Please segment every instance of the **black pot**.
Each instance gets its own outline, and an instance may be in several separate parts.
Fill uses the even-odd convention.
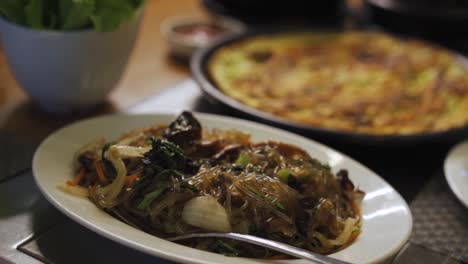
[[[461,5],[456,1],[436,1],[408,0],[365,0],[365,7],[372,21],[379,25],[391,30],[406,33],[428,36],[455,36],[464,33],[468,33],[468,5]]]
[[[296,19],[305,19],[313,22],[330,21],[334,21],[342,17],[346,0],[291,0],[287,1],[269,0],[202,0],[206,8],[212,12],[234,17],[250,24],[271,24],[287,23],[291,18]]]

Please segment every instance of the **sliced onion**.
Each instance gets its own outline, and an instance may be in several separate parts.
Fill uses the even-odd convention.
[[[151,147],[135,147],[129,146],[113,145],[107,150],[106,154],[106,159],[110,161],[114,167],[117,173],[117,175],[113,182],[107,186],[98,188],[95,192],[99,195],[104,195],[104,201],[107,203],[112,203],[122,190],[124,185],[127,172],[125,165],[122,159],[126,158],[130,158],[143,157],[143,155],[151,149]]]
[[[137,135],[126,137],[122,139],[118,142],[117,141],[117,145],[130,145],[131,143],[141,139],[147,136],[144,135],[146,134],[139,132]]]
[[[104,195],[104,200],[106,203],[110,203],[114,201],[121,191],[124,185],[127,172],[125,165],[121,158],[119,157],[119,153],[118,146],[115,145],[110,147],[106,153],[106,159],[110,161],[113,165],[117,173],[116,177],[112,183],[104,187],[96,189],[96,193],[100,195]]]
[[[123,158],[121,159],[130,158],[134,158],[143,157],[145,153],[151,150],[151,147],[134,147],[130,146],[114,145],[113,148],[117,151],[118,157]]]
[[[209,230],[220,232],[231,232],[231,227],[226,210],[223,206],[220,205],[216,199],[210,196],[202,196],[191,199],[187,202],[184,207],[182,213],[182,218],[187,224]]]
[[[71,194],[75,196],[83,197],[87,197],[89,196],[89,192],[87,188],[80,186],[72,186],[65,183],[61,183],[63,184],[60,184],[56,187],[63,191],[67,193]]]
[[[350,239],[356,223],[356,219],[352,218],[347,218],[344,224],[344,228],[343,230],[337,238],[333,240],[329,240],[329,243],[333,245],[338,245],[338,246],[346,244]]]

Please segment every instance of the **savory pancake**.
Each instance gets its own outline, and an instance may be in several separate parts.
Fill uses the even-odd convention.
[[[468,124],[468,68],[460,58],[446,50],[414,39],[401,39],[380,33],[358,32],[341,33],[287,33],[272,35],[261,35],[242,39],[221,48],[212,55],[209,62],[209,72],[216,85],[227,95],[249,106],[285,119],[299,123],[328,129],[375,134],[409,134],[442,131]]]

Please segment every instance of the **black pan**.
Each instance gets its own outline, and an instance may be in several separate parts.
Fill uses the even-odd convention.
[[[468,5],[465,1],[457,1],[461,3],[465,2],[464,5],[453,3],[451,4],[444,0],[433,1],[415,0],[365,0],[364,3],[372,20],[378,24],[390,29],[400,32],[411,33],[428,36],[442,36],[460,38],[460,34],[468,33]]]
[[[289,130],[309,137],[315,139],[327,142],[376,146],[407,146],[425,144],[447,144],[454,143],[468,137],[468,125],[441,132],[422,133],[406,135],[380,135],[360,133],[327,129],[302,124],[284,119],[248,106],[230,97],[222,92],[216,85],[208,73],[208,62],[212,55],[219,49],[228,44],[253,36],[267,34],[274,34],[284,32],[284,30],[270,29],[264,29],[245,33],[240,35],[229,37],[214,44],[207,48],[200,50],[192,57],[191,66],[193,77],[209,100],[217,104],[221,104],[229,108],[247,119],[258,121]]]

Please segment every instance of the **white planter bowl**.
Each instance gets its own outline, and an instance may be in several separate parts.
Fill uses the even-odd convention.
[[[106,33],[100,33],[93,30],[82,30],[66,32],[54,31],[43,31],[35,30],[11,23],[0,17],[0,38],[2,42],[4,51],[13,73],[19,83],[35,103],[48,112],[60,113],[87,109],[103,101],[107,95],[116,85],[122,75],[135,42],[140,22],[141,14],[138,17],[121,25],[119,29]]]

